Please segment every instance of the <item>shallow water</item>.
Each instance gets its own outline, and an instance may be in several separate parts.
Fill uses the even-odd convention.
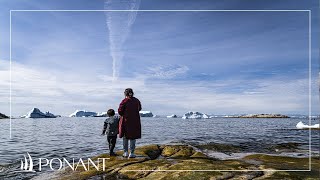
[[[211,143],[224,144],[240,147],[240,153],[275,153],[274,149],[269,147],[284,143],[298,143],[301,150],[297,153],[308,155],[309,143],[309,130],[296,130],[295,125],[300,121],[307,123],[308,119],[251,119],[229,118],[199,119],[201,120],[184,119],[148,118],[142,118],[142,139],[137,141],[137,146],[148,144],[182,143],[194,145]],[[101,135],[103,124],[105,118],[67,118],[63,117],[52,119],[12,119],[12,139],[9,138],[9,120],[0,120],[0,179],[5,178],[28,178],[37,174],[27,174],[12,172],[20,169],[20,160],[29,152],[31,156],[37,158],[42,157],[49,158],[85,158],[108,152],[107,151],[106,137]],[[317,153],[319,146],[319,131],[315,130],[311,131],[312,149],[313,153]],[[116,148],[121,150],[122,140],[118,139]],[[320,123],[313,119],[312,124]],[[209,154],[213,152],[208,150]]]

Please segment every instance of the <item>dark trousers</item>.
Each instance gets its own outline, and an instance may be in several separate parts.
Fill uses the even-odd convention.
[[[117,137],[118,136],[107,136],[107,139],[109,146],[110,153],[113,153],[114,148],[115,148]]]

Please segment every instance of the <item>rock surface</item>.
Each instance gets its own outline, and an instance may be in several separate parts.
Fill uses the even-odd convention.
[[[206,114],[198,112],[194,112],[191,111],[187,112],[187,113],[183,115],[182,119],[209,119],[209,116]]]
[[[40,111],[41,110],[37,108],[33,108],[26,116],[25,114],[25,118],[56,118],[56,116],[48,111],[49,112],[44,113]]]
[[[97,114],[96,112],[92,112],[84,110],[76,110],[74,113],[70,114],[69,118],[70,117],[93,117],[97,115]]]
[[[308,169],[308,158],[296,158],[258,154],[247,156],[243,159],[231,160],[219,160],[211,158],[189,146],[185,145],[149,145],[136,148],[137,157],[133,159],[128,159],[121,157],[122,152],[116,152],[119,156],[113,157],[105,154],[92,158],[95,162],[99,158],[110,158],[105,165],[105,171],[99,170],[99,171],[92,167],[88,172],[83,169],[79,169],[75,171],[68,169],[50,175],[50,179],[68,179],[72,180],[97,179],[161,179],[165,180],[178,179],[206,179],[210,180],[217,179],[301,179],[318,179],[320,170],[320,162],[319,158],[312,158],[312,170],[304,172],[294,171],[273,171],[275,170]]]
[[[0,119],[3,119],[10,118],[4,114],[0,113]]]

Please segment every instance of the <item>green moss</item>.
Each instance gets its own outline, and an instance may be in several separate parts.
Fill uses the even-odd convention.
[[[135,153],[138,155],[146,156],[150,158],[151,159],[155,159],[159,157],[161,153],[161,150],[159,146],[157,145],[147,145],[145,146],[136,148]]]
[[[156,144],[136,148],[137,158],[129,159],[120,156],[112,157],[106,154],[91,158],[96,161],[100,158],[111,158],[106,161],[105,171],[99,171],[90,166],[90,171],[86,171],[80,166],[75,172],[68,169],[60,174],[58,179],[82,180],[91,178],[96,179],[136,179],[155,180],[159,179],[163,180],[182,179],[191,180],[206,179],[292,179],[317,179],[319,176],[320,162],[319,158],[313,158],[312,171],[300,172],[282,172],[276,171],[266,172],[261,171],[267,169],[275,170],[280,169],[284,170],[308,168],[308,158],[298,158],[266,155],[260,154],[251,155],[239,160],[218,160],[210,158],[200,152],[196,152],[192,147],[183,145],[164,145],[160,147]],[[235,172],[231,170],[262,170],[260,171],[241,171]],[[227,170],[222,172],[210,170]],[[259,166],[252,162],[258,162]],[[122,151],[117,153],[121,155]]]
[[[218,177],[222,175],[223,175],[223,173],[217,172],[201,172],[184,171],[180,172],[154,172],[150,174],[146,177],[142,178],[144,180],[173,180],[177,179],[182,180],[202,180],[217,179],[213,177]]]
[[[174,146],[170,145],[171,146],[164,146],[162,150],[162,154],[161,155],[165,157],[169,157],[173,155],[179,151],[180,150],[178,146]]]
[[[252,159],[257,161],[261,161],[262,163],[268,167],[278,169],[284,169],[282,170],[289,169],[308,169],[309,163],[309,159],[307,158],[299,158],[280,156],[273,156],[262,154],[256,154],[254,155],[250,155],[245,157],[244,159]]]
[[[251,155],[244,158],[245,159],[253,159],[261,162],[265,168],[270,168],[278,170],[308,170],[309,168],[309,158],[298,158],[290,157],[278,156],[274,156],[259,154],[254,154],[256,155]],[[311,171],[294,171],[276,172],[271,176],[265,179],[302,179],[311,178],[309,179],[318,178],[319,180],[320,168],[320,160],[317,158],[312,158],[311,160],[312,164],[312,168]]]
[[[237,152],[241,152],[241,150],[242,148],[238,146],[227,144],[210,143],[206,144],[196,145],[193,145],[197,148],[201,150],[211,150],[221,152],[228,154]]]
[[[153,170],[161,170],[166,169],[167,166],[170,166],[170,162],[164,159],[156,159],[158,160],[153,160],[147,161],[140,163],[130,165],[123,168],[118,172],[120,173],[131,179],[136,179],[148,176],[149,174],[153,172]]]
[[[176,158],[187,158],[191,156],[196,152],[192,147],[185,145],[166,145],[168,146],[164,146],[162,150],[162,154],[161,155],[165,157]]]
[[[173,158],[187,158],[193,155],[195,152],[192,147],[180,147],[180,150],[176,153],[171,156]]]
[[[208,156],[207,156],[201,152],[196,152],[191,156],[189,157],[196,158],[208,158]]]

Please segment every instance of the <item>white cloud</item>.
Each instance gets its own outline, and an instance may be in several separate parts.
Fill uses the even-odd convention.
[[[151,75],[153,77],[161,79],[172,79],[180,75],[184,75],[189,69],[187,66],[177,65],[158,65],[156,66],[150,67],[148,68],[149,72]]]
[[[131,78],[121,78],[117,81],[113,82],[112,76],[92,74],[78,74],[75,72],[62,72],[52,69],[41,69],[20,64],[14,62],[12,65],[12,113],[16,116],[24,114],[32,108],[37,107],[44,111],[49,110],[56,114],[67,115],[71,113],[76,109],[85,109],[95,111],[104,111],[108,108],[117,108],[123,96],[124,89],[130,87],[134,89],[137,97],[141,100],[144,109],[153,111],[156,114],[181,114],[187,111],[192,110],[218,114],[227,113],[306,113],[308,109],[308,79],[304,78],[292,80],[275,78],[260,80],[252,80],[248,81],[239,79],[229,80],[214,82],[179,81],[166,82],[154,80],[150,83],[146,82],[147,76],[139,76]],[[4,100],[0,102],[0,109],[8,115],[9,88],[9,66],[8,61],[0,61],[0,98]],[[318,84],[317,80],[312,80],[313,92],[313,111],[315,112],[319,107]],[[176,76],[185,70],[178,70],[174,71],[173,71],[162,76],[167,78]],[[246,87],[243,91],[236,92],[230,91],[233,89]]]

